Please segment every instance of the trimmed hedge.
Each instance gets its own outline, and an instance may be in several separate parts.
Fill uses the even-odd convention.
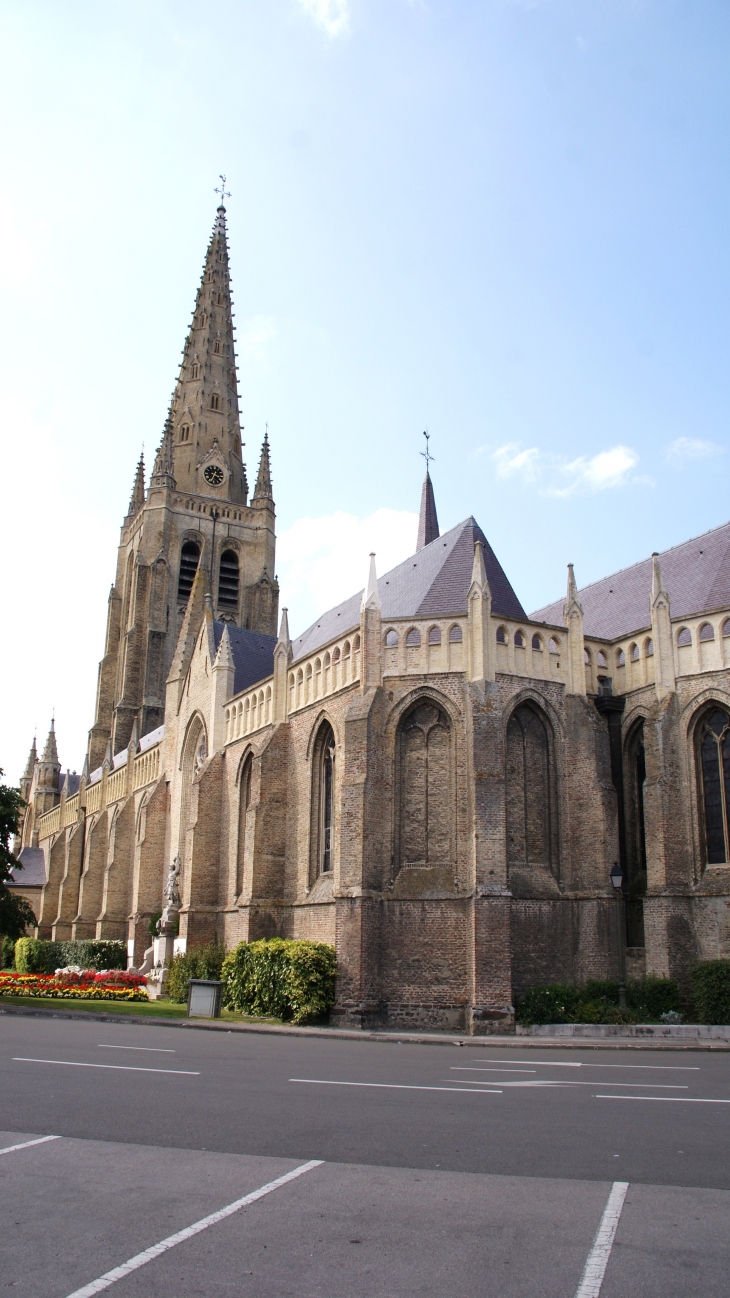
[[[250,1015],[275,1017],[297,1023],[304,1023],[325,1016],[334,1002],[336,963],[335,949],[324,943],[300,940],[273,938],[241,944],[225,958],[221,976],[225,984],[225,1002],[228,1007]]]
[[[213,979],[221,979],[221,970],[226,953],[223,945],[213,942],[204,946],[192,948],[174,957],[165,983],[165,994],[175,1003],[186,1003],[188,998],[188,980],[192,978]]]
[[[44,973],[53,974],[57,968],[76,965],[82,968],[99,970],[110,969],[127,969],[127,950],[125,942],[99,939],[58,942],[23,937],[14,944],[15,969],[21,974]]]
[[[680,1010],[679,990],[674,980],[662,978],[639,979],[627,982],[627,1009],[619,1009],[619,982],[611,980],[589,980],[584,987],[567,986],[558,983],[528,989],[520,999],[516,1008],[516,1019],[518,1023],[533,1024],[583,1023],[625,1023],[658,1022],[663,1013]]]
[[[692,989],[692,998],[699,1024],[724,1025],[730,1024],[730,959],[703,962],[694,965],[691,971]]]

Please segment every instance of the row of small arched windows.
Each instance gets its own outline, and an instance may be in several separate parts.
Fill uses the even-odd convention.
[[[518,629],[514,634],[513,643],[516,648],[524,650],[527,646],[527,637],[524,631]],[[496,633],[496,643],[506,646],[509,642],[509,636],[505,626],[500,626]],[[539,634],[533,634],[531,641],[532,650],[536,652],[543,652],[544,648],[543,641]],[[561,649],[559,638],[549,638],[548,651],[553,654],[559,654]]]
[[[699,642],[706,642],[715,640],[715,632],[711,623],[707,622],[700,626],[698,636]],[[689,627],[681,627],[677,634],[677,647],[689,647],[692,643],[692,633]],[[721,633],[723,638],[730,637],[730,617],[723,624]]]
[[[418,628],[412,626],[406,634],[405,641],[406,647],[419,647],[421,643],[421,634]],[[427,641],[429,645],[440,645],[442,641],[442,631],[438,626],[432,626],[428,632]],[[385,632],[384,643],[386,648],[396,648],[399,643],[399,637],[397,632],[391,628]],[[461,626],[454,625],[449,629],[448,638],[450,643],[460,643],[463,639]]]

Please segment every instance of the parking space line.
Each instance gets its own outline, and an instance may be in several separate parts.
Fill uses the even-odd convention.
[[[504,1068],[482,1068],[470,1066],[450,1066],[450,1071],[472,1071],[487,1072],[510,1073],[532,1074],[536,1073],[534,1069]]]
[[[716,1098],[690,1097],[667,1097],[645,1096],[607,1095],[597,1094],[594,1098],[600,1098],[622,1100],[634,1100],[653,1101],[674,1102],[697,1103],[726,1104],[730,1104],[730,1099]]]
[[[487,1058],[488,1059],[476,1059],[474,1063],[504,1063],[515,1064],[524,1062],[536,1067],[567,1068],[614,1068],[671,1071],[700,1071],[700,1066],[677,1066],[618,1064],[600,1064],[591,1062],[539,1061],[531,1059],[504,1060]]]
[[[98,1048],[105,1048],[129,1050],[160,1053],[177,1053],[173,1048],[155,1048],[113,1044],[102,1043],[98,1043]]]
[[[540,1078],[535,1080],[525,1081],[508,1081],[500,1079],[502,1088],[560,1088],[591,1087],[597,1084],[596,1082],[574,1080],[570,1079],[548,1079]],[[629,1083],[623,1081],[615,1083],[606,1082],[602,1084],[616,1087],[627,1086],[633,1089],[688,1089],[687,1084],[635,1083]],[[460,1079],[462,1086],[478,1086],[487,1084],[477,1080]]]
[[[629,1184],[625,1182],[614,1182],[610,1193],[576,1293],[575,1298],[598,1298],[602,1285]]]
[[[453,1086],[439,1086],[375,1083],[340,1081],[335,1081],[327,1079],[304,1079],[290,1078],[289,1082],[294,1083],[359,1087],[383,1089],[399,1089],[437,1091],[447,1091],[466,1094],[502,1094],[501,1090],[494,1089],[466,1090],[464,1086],[459,1087]]]
[[[46,1064],[103,1069],[108,1070],[135,1071],[158,1073],[200,1076],[200,1073],[189,1070],[178,1070],[155,1068],[147,1068],[139,1066],[107,1065],[88,1063],[77,1061],[66,1061],[18,1057],[13,1057],[13,1062],[30,1062]]]
[[[288,1172],[228,1205],[152,1246],[102,1276],[70,1294],[67,1298],[90,1298],[152,1261],[170,1249],[230,1216],[307,1172],[323,1164],[323,1160],[311,1160]]]
[[[5,1147],[0,1149],[0,1156],[17,1150],[21,1150],[29,1147],[56,1140],[62,1137],[55,1135],[51,1135],[45,1137],[39,1138]]]

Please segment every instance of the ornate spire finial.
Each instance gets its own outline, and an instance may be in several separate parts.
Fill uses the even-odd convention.
[[[270,459],[270,449],[268,437],[268,423],[267,423],[263,442],[257,479],[252,500],[261,499],[273,499],[272,489]]]
[[[231,196],[230,191],[227,191],[225,187],[226,183],[226,175],[218,173],[221,181],[221,186],[215,188],[214,192],[220,194],[220,207],[224,207],[226,198]]]
[[[130,501],[127,518],[133,518],[144,503],[145,495],[145,476],[144,453],[142,450],[137,466]]]
[[[440,533],[436,510],[434,494],[429,469],[429,463],[435,459],[430,452],[429,443],[430,435],[425,429],[423,435],[426,440],[426,451],[419,453],[426,461],[426,474],[423,485],[419,518],[417,549],[421,549],[439,537]]]
[[[375,561],[375,553],[371,552],[369,556],[370,560],[367,585],[362,597],[361,606],[362,609],[370,609],[381,610],[381,604],[379,595],[378,582]]]

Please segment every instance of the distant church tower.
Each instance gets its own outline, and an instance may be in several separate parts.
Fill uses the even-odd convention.
[[[278,589],[275,577],[275,508],[272,494],[268,437],[264,439],[256,485],[250,504],[241,441],[225,208],[221,202],[217,212],[177,382],[146,495],[142,458],[137,466],[128,513],[122,526],[115,582],[110,591],[105,651],[99,667],[95,721],[89,735],[88,764],[91,771],[101,765],[110,742],[113,755],[127,747],[136,718],[139,738],[163,724],[166,680],[197,567],[202,568],[216,617],[261,633],[277,635]]]

